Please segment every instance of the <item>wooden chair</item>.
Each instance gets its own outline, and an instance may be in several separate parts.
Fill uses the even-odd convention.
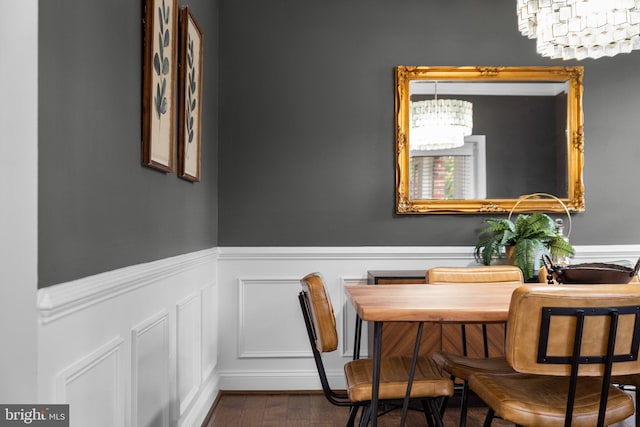
[[[344,369],[347,387],[346,393],[332,390],[326,375],[321,354],[337,350],[338,339],[334,314],[331,302],[327,294],[323,279],[319,273],[312,273],[301,279],[302,291],[299,295],[299,299],[316,365],[325,396],[333,405],[350,407],[350,414],[346,426],[353,426],[359,409],[363,408],[359,425],[364,426],[368,424],[372,411],[379,408],[370,408],[372,392],[372,374],[373,370],[372,359],[355,359],[345,364]],[[421,400],[428,424],[442,426],[442,420],[434,399],[453,395],[453,383],[429,357],[423,356],[418,360],[411,392],[411,398]],[[381,370],[379,390],[380,403],[388,403],[404,399],[406,391],[411,362],[411,358],[400,356],[381,359]]]
[[[459,426],[466,427],[466,422],[469,394],[468,379],[472,373],[483,372],[513,372],[502,354],[489,358],[489,346],[487,334],[487,325],[482,324],[482,337],[484,358],[468,357],[467,346],[467,329],[465,325],[461,325],[462,346],[462,355],[454,354],[450,352],[441,351],[433,354],[435,362],[451,375],[453,379],[457,378],[463,381],[460,409]],[[470,283],[494,283],[498,282],[507,284],[518,283],[524,283],[523,275],[519,267],[508,265],[499,265],[497,266],[462,267],[437,267],[429,269],[426,276],[428,284],[433,285],[441,284]],[[441,410],[444,411],[444,404]]]
[[[630,396],[611,384],[611,375],[634,375],[640,373],[638,350],[640,342],[640,287],[625,285],[566,285],[562,286],[526,285],[514,290],[509,311],[505,354],[508,363],[519,374],[478,373],[470,375],[469,386],[490,408],[485,425],[489,426],[494,415],[521,426],[598,426],[609,425],[623,420],[634,414],[634,402]]]

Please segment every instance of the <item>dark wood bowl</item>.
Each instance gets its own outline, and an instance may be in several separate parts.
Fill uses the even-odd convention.
[[[558,283],[569,284],[624,284],[629,283],[636,273],[634,269],[616,264],[596,263],[584,263],[575,265],[563,266],[556,270]]]

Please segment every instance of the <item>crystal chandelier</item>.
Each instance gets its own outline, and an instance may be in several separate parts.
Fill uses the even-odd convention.
[[[437,94],[435,99],[412,102],[411,109],[410,150],[430,150],[456,148],[464,145],[464,137],[472,134],[472,104],[466,101],[451,99],[437,99]]]
[[[553,58],[572,59],[599,58],[603,56],[613,56],[620,53],[627,53],[640,48],[640,0],[517,0],[518,27],[521,33],[529,38],[536,38],[537,52],[543,56]]]

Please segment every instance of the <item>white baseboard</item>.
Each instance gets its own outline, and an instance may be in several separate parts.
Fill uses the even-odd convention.
[[[302,371],[226,371],[220,373],[220,390],[225,391],[258,391],[262,390],[275,391],[300,390],[321,390],[321,385],[317,370],[306,370]],[[326,371],[330,386],[334,389],[345,389],[346,385],[343,370]]]
[[[185,427],[200,426],[205,419],[211,408],[213,403],[220,392],[220,378],[217,372],[213,372],[203,383],[204,385],[201,389],[197,398],[187,415],[180,420],[178,425],[181,427]]]

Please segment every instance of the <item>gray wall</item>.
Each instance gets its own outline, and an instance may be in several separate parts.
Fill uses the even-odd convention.
[[[559,185],[557,181],[557,166],[555,153],[559,150],[566,152],[566,133],[559,142],[555,137],[556,119],[556,98],[539,96],[455,96],[473,104],[473,134],[486,135],[487,183],[487,198],[517,198],[521,195],[539,192],[568,195],[566,164],[566,154],[562,165],[564,178]],[[557,116],[566,129],[566,113]]]
[[[39,14],[39,288],[117,268],[216,246],[218,237],[217,220],[217,161],[218,1],[192,0],[188,2],[204,34],[204,63],[202,143],[202,182],[194,184],[178,178],[176,174],[166,174],[141,166],[142,0],[120,0],[96,1],[78,0],[39,1]]]
[[[518,34],[513,0],[429,0],[303,0],[189,0],[205,36],[203,127],[203,182],[195,184],[140,166],[142,41],[141,34],[141,0],[60,0],[39,2],[39,287],[45,286],[117,268],[215,246],[328,245],[473,245],[483,217],[474,215],[402,216],[394,215],[394,171],[393,66],[400,65],[563,65],[536,55],[534,42]],[[640,121],[636,119],[640,94],[640,51],[627,55],[579,63],[585,66],[585,175],[587,212],[575,215],[571,241],[576,244],[619,244],[640,242],[640,228],[636,224]]]
[[[514,0],[349,0],[275,0],[225,0],[221,2],[220,101],[220,141],[219,246],[318,245],[474,245],[484,217],[478,215],[398,216],[394,214],[394,65],[584,65],[585,156],[586,212],[574,215],[571,242],[582,245],[640,243],[640,228],[637,221],[640,144],[640,120],[636,119],[640,94],[640,52],[578,63],[543,58],[535,52],[535,41],[527,39],[517,31]]]

